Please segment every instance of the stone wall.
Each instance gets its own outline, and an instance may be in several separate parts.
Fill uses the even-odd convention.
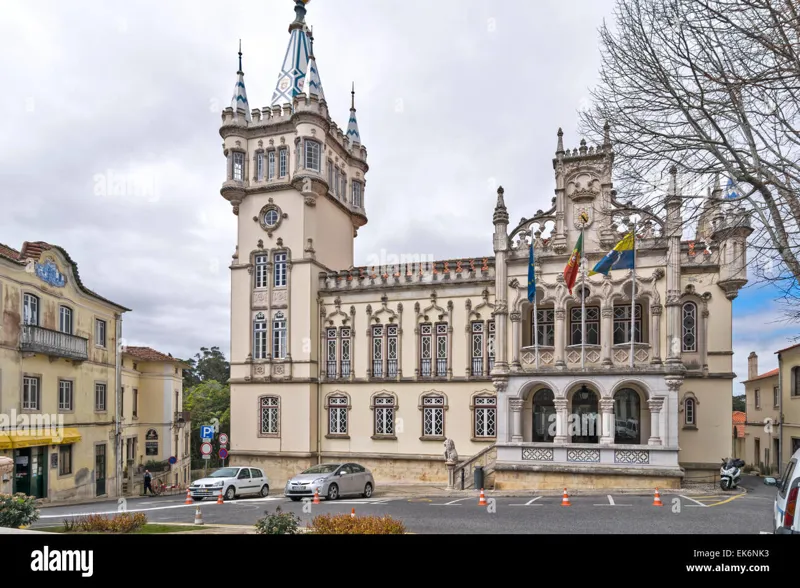
[[[574,472],[548,472],[499,470],[494,472],[495,490],[560,490],[565,488],[569,490],[622,489],[679,489],[681,485],[681,477],[657,476],[646,476],[578,473]]]

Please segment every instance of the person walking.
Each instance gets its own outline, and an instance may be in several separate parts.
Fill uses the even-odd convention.
[[[155,495],[156,494],[152,487],[152,476],[150,472],[146,469],[144,473],[144,488],[143,495],[147,495],[147,491],[150,490],[151,494]]]

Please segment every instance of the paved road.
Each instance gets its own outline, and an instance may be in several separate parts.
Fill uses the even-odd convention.
[[[744,481],[749,493],[724,496],[694,496],[662,495],[663,507],[653,507],[653,496],[615,495],[580,496],[570,497],[571,507],[561,506],[561,498],[554,496],[488,497],[489,507],[478,506],[478,498],[431,497],[395,498],[376,496],[370,499],[342,499],[317,505],[292,502],[279,495],[263,498],[243,498],[220,505],[211,500],[199,502],[204,522],[209,524],[251,525],[268,510],[273,513],[276,507],[296,513],[305,523],[320,513],[350,513],[354,507],[357,515],[388,515],[402,520],[409,531],[417,533],[524,534],[604,534],[723,534],[756,534],[772,531],[771,512],[775,490],[762,484],[759,478]],[[184,499],[175,497],[128,498],[127,510],[145,512],[150,522],[193,523],[197,505],[183,505]],[[64,518],[91,513],[116,513],[118,506],[115,501],[81,506],[44,508],[39,522],[33,528],[59,525]]]

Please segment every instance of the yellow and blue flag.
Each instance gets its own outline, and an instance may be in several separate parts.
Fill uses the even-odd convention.
[[[609,271],[613,269],[633,269],[635,261],[634,256],[634,233],[630,232],[619,242],[615,246],[604,258],[599,261],[589,273],[589,275],[601,274],[608,275]]]
[[[533,302],[536,294],[535,270],[534,253],[534,247],[532,242],[530,249],[529,257],[528,280],[528,288],[527,297],[529,302]]]

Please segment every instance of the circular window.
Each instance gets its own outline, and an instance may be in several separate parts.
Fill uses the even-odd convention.
[[[280,216],[277,210],[271,209],[265,213],[264,218],[264,224],[269,227],[274,227],[278,223]]]

